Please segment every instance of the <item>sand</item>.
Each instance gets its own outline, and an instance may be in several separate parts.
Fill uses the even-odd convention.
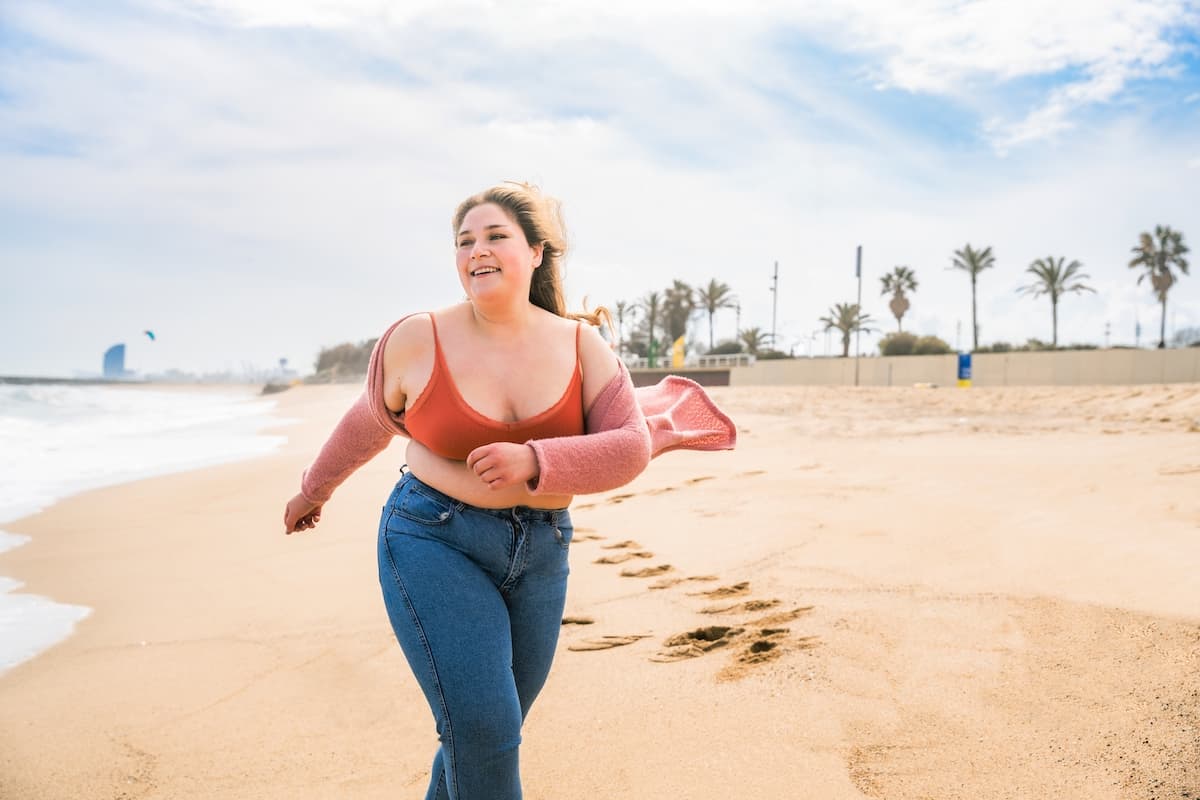
[[[521,762],[527,798],[1198,798],[1200,782],[1200,386],[1087,388],[953,389],[738,388],[712,391],[739,424],[741,441],[734,453],[668,453],[620,492],[577,498],[568,613],[553,673],[525,728]],[[302,387],[279,396],[290,444],[270,457],[89,492],[5,528],[34,538],[0,557],[0,573],[25,581],[27,590],[95,609],[70,639],[0,677],[0,798],[421,798],[435,744],[431,717],[386,623],[375,572],[376,519],[404,454],[399,441],[339,489],[316,532],[285,538],[279,519],[301,471],[356,390],[351,387]]]

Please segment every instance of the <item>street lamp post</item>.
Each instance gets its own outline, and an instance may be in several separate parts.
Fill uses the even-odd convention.
[[[861,278],[862,252],[862,246],[858,244],[856,252],[856,276],[858,284],[857,303],[857,313],[860,320],[862,311],[861,304],[862,283]],[[861,324],[855,329],[855,387],[859,386],[859,367]]]
[[[772,293],[773,297],[772,327],[771,330],[771,348],[775,347],[776,326],[777,312],[778,284],[778,261],[774,261],[774,272],[772,285],[770,289]]]

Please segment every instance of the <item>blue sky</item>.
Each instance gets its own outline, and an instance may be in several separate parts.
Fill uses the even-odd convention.
[[[697,284],[714,277],[729,283],[742,301],[742,326],[771,327],[771,265],[780,262],[779,344],[805,353],[829,305],[855,299],[854,246],[864,245],[864,305],[886,331],[895,325],[878,288],[880,275],[899,263],[914,267],[920,284],[904,327],[954,341],[970,332],[970,281],[947,268],[956,247],[992,245],[998,265],[979,279],[981,341],[1050,338],[1049,302],[1017,295],[1031,260],[1052,254],[1082,261],[1097,294],[1067,296],[1060,306],[1059,340],[1101,342],[1108,322],[1114,343],[1133,343],[1135,319],[1149,343],[1160,321],[1154,298],[1126,264],[1139,232],[1160,223],[1181,229],[1194,249],[1200,246],[1200,7],[1196,2],[913,2],[707,3],[385,2],[381,0],[127,0],[107,3],[7,1],[0,16],[0,374],[69,375],[97,371],[108,344],[129,342],[129,366],[143,371],[266,368],[282,357],[306,368],[322,345],[369,338],[403,313],[448,305],[462,297],[453,270],[449,217],[459,199],[499,179],[530,179],[563,200],[573,245],[566,283],[574,303],[632,301],[679,278]],[[1200,264],[1171,292],[1167,329],[1200,325]],[[733,335],[734,314],[717,317],[717,336]],[[138,340],[144,327],[158,332],[157,343]]]

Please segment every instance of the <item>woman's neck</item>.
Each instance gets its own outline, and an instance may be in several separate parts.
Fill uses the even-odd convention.
[[[477,329],[486,335],[501,334],[510,336],[514,333],[522,333],[531,328],[537,317],[538,308],[525,299],[518,303],[503,305],[481,305],[474,302],[469,303],[469,313]]]

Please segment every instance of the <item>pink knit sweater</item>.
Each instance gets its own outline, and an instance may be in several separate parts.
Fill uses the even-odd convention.
[[[623,364],[585,413],[585,434],[526,442],[536,454],[540,474],[528,486],[532,494],[574,495],[606,491],[625,485],[643,471],[650,458],[675,449],[711,450],[732,449],[736,442],[736,427],[696,382],[677,376],[668,376],[654,386],[635,389]],[[384,449],[395,435],[409,436],[402,413],[392,413],[383,402],[383,352],[386,341],[402,319],[385,330],[371,354],[365,390],[339,422],[314,461],[302,474],[301,493],[309,502],[322,505],[348,476]]]

